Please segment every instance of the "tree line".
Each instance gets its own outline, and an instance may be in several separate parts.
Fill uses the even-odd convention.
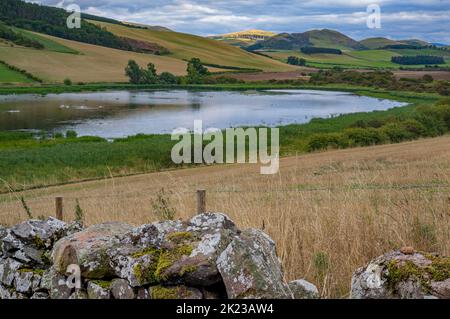
[[[302,66],[306,66],[306,62],[307,62],[305,59],[296,57],[295,56],[291,56],[287,58],[287,63],[291,65]]]
[[[133,49],[130,45],[110,32],[82,19],[82,27],[78,29],[71,29],[67,28],[67,19],[70,13],[60,8],[42,6],[37,4],[25,2],[20,0],[0,0],[0,20],[6,24],[12,26],[70,40],[108,47],[118,49],[132,51]]]
[[[445,64],[445,61],[443,57],[437,56],[422,55],[419,55],[415,56],[395,56],[391,58],[392,63],[393,63],[404,65],[434,65]]]
[[[183,77],[178,77],[169,72],[165,72],[158,74],[155,66],[153,63],[149,63],[146,69],[140,67],[136,61],[130,60],[125,70],[125,73],[128,77],[131,84],[166,84],[170,85],[181,84],[200,84],[204,83],[205,79],[210,73],[206,67],[202,63],[200,59],[196,58],[192,58],[188,63],[187,68],[187,76]]]
[[[329,54],[342,55],[342,51],[338,49],[329,48],[315,47],[303,47],[302,49],[301,47],[301,52],[305,54]]]
[[[39,49],[43,49],[44,47],[41,43],[35,40],[29,38],[25,36],[18,32],[16,32],[11,28],[5,25],[4,23],[0,22],[0,38],[4,39],[17,45]]]

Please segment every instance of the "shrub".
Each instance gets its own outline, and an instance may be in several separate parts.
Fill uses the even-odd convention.
[[[178,83],[178,78],[174,75],[172,73],[166,72],[164,72],[160,74],[159,79],[160,83],[165,84],[173,85]]]
[[[64,85],[70,86],[71,84],[72,86],[72,81],[68,78],[67,77],[64,81]]]
[[[347,148],[349,145],[348,139],[342,134],[338,133],[323,133],[321,134],[315,134],[312,136],[310,138],[307,145],[307,149],[310,153],[311,151],[326,150],[332,148],[336,149],[339,148]]]
[[[387,135],[390,141],[394,143],[400,143],[400,142],[413,139],[414,135],[410,132],[406,130],[404,126],[400,123],[389,123],[382,128],[383,133]]]
[[[70,130],[66,132],[66,138],[77,138],[77,132],[72,130]]]
[[[351,128],[344,131],[345,134],[350,141],[350,144],[354,146],[369,146],[376,145],[384,143],[388,140],[387,136],[379,130],[372,128]]]

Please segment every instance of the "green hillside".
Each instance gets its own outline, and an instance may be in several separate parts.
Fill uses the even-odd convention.
[[[282,33],[263,41],[261,41],[249,47],[248,50],[298,50],[304,47],[311,46],[315,47],[355,50],[366,49],[363,45],[357,41],[337,31],[326,29],[321,30],[313,30],[302,33]]]
[[[380,49],[390,45],[394,45],[401,44],[400,42],[381,37],[377,37],[375,38],[370,38],[360,41],[360,43],[369,49],[373,50],[376,49]]]
[[[0,63],[0,83],[33,83],[34,81],[30,79],[22,73],[12,70],[4,64]]]

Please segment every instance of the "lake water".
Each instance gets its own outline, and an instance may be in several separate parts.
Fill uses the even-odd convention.
[[[341,92],[302,90],[280,90],[233,92],[205,92],[178,90],[160,91],[110,91],[106,92],[51,94],[45,96],[35,95],[18,95],[0,96],[0,130],[44,130],[56,132],[64,132],[68,130],[76,130],[80,136],[93,135],[108,138],[124,137],[141,133],[169,133],[178,128],[193,129],[193,120],[203,120],[203,128],[223,128],[245,126],[275,126],[296,123],[305,123],[314,118],[326,118],[342,114],[378,110],[383,110],[406,105],[395,101],[358,96],[353,94]]]

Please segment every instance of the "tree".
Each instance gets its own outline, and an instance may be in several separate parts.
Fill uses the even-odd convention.
[[[188,65],[187,70],[188,76],[187,74],[188,83],[191,84],[200,84],[203,82],[203,78],[208,75],[210,74],[210,73],[206,67],[204,67],[200,59],[196,58],[192,58],[189,62]]]
[[[143,84],[157,84],[158,82],[158,77],[156,69],[154,64],[153,63],[149,63],[147,67],[147,70],[141,69],[140,72],[141,74],[140,79],[140,83]]]
[[[178,84],[178,78],[174,75],[172,73],[166,72],[164,72],[160,74],[159,79],[160,83],[165,84]]]
[[[138,64],[134,60],[130,60],[125,70],[126,75],[130,78],[130,83],[134,84],[138,84],[141,83],[141,69]]]

